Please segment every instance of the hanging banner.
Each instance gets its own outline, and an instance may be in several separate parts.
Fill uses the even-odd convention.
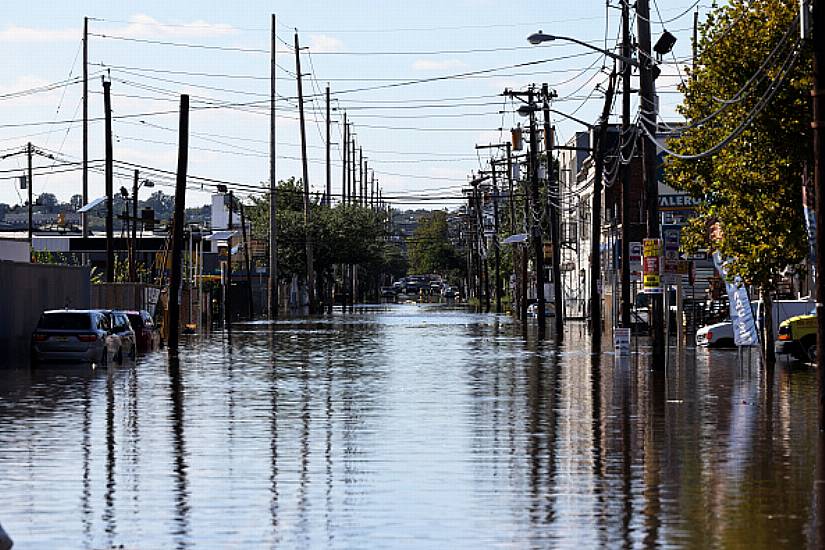
[[[802,193],[804,217],[807,231],[809,248],[809,260],[814,270],[816,263],[816,226],[815,203],[815,193],[813,189],[811,180],[806,169],[803,175],[803,184]]]
[[[720,254],[718,251],[713,253],[714,265],[725,283],[729,301],[730,316],[733,327],[734,342],[736,346],[751,346],[758,345],[759,341],[758,334],[747,290],[740,276],[730,277]]]
[[[643,287],[645,293],[654,294],[659,294],[663,293],[661,277],[661,266],[662,244],[661,239],[643,239]]]

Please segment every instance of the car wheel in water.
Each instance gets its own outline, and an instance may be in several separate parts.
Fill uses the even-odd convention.
[[[816,343],[812,343],[814,344],[809,345],[805,350],[807,357],[810,362],[814,363],[816,362],[816,358],[817,348]]]

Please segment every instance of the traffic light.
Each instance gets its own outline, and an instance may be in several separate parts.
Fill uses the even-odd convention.
[[[144,207],[141,211],[141,219],[144,229],[150,232],[154,230],[154,210],[149,207]]]

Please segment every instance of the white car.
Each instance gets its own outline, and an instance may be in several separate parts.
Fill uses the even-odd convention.
[[[545,317],[555,317],[555,305],[550,302],[545,302]],[[537,317],[538,313],[538,307],[537,303],[533,303],[528,306],[527,311],[528,317]]]
[[[734,341],[733,326],[731,321],[725,321],[705,326],[697,330],[695,337],[696,346],[719,348],[720,347],[735,347]]]

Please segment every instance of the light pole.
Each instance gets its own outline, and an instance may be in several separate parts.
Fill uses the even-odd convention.
[[[529,44],[538,45],[544,42],[554,41],[558,40],[571,42],[605,55],[614,59],[638,68],[641,67],[640,63],[635,59],[606,50],[572,37],[546,34],[540,30],[528,36]]]

